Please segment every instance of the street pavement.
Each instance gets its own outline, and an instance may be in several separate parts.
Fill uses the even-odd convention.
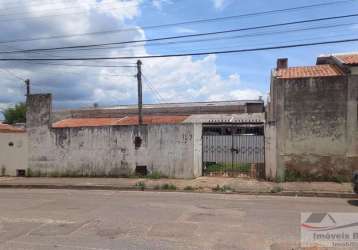
[[[300,229],[300,212],[358,212],[358,202],[353,200],[329,198],[254,196],[231,194],[206,194],[200,193],[120,191],[18,189],[1,189],[0,194],[0,250],[44,250],[50,249],[63,250],[152,249],[242,249],[252,250],[257,249],[281,250],[299,249]]]

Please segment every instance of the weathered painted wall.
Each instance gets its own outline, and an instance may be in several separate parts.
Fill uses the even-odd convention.
[[[354,167],[358,169],[357,158],[358,153],[357,142],[357,92],[358,80],[353,76],[341,76],[337,77],[307,78],[285,80],[273,78],[271,86],[270,100],[268,116],[267,134],[270,138],[271,149],[267,146],[266,150],[272,151],[266,154],[270,163],[267,168],[273,169],[277,166],[276,177],[283,178],[286,170],[293,170],[303,174],[317,177],[344,176],[350,177]],[[276,138],[276,147],[272,147]]]
[[[17,172],[16,170],[21,169],[25,170],[28,168],[27,161],[28,157],[27,142],[27,137],[26,133],[0,133],[0,175],[12,176],[16,176]]]
[[[199,143],[201,136],[201,126],[192,124],[161,125],[135,126],[119,126],[57,129],[49,128],[48,122],[51,115],[50,96],[38,96],[29,97],[28,127],[30,144],[30,166],[33,171],[40,171],[44,173],[73,173],[81,175],[107,175],[116,176],[132,174],[137,166],[147,166],[148,171],[156,171],[168,176],[180,178],[193,178],[201,175],[201,147]],[[142,140],[141,146],[136,148],[134,141],[138,135]]]

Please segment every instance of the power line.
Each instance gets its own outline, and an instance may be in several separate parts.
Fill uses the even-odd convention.
[[[68,15],[73,15],[86,14],[90,13],[87,11],[80,11],[76,12],[64,13],[47,15],[35,16],[28,16],[24,17],[16,18],[0,19],[0,22],[8,22],[24,20],[31,19],[35,19],[51,17],[51,18]],[[122,7],[114,8],[116,7],[109,8],[106,10],[118,10],[123,9],[123,5]],[[128,6],[125,7],[129,7],[140,6],[137,4]]]
[[[303,47],[320,45],[335,44],[354,42],[358,42],[358,38],[354,38],[352,39],[348,39],[328,41],[317,42],[296,44],[289,45],[275,46],[264,47],[243,49],[234,50],[214,51],[190,53],[155,55],[126,56],[110,57],[94,57],[72,58],[0,58],[0,61],[86,61],[107,60],[113,60],[136,59],[142,59],[161,58],[178,57],[193,56],[197,56],[217,54],[228,54],[239,53],[260,51],[281,49]]]
[[[47,62],[48,63],[36,62],[23,62],[25,63],[29,63],[39,65],[56,66],[74,67],[85,67],[102,68],[135,68],[137,67],[133,64],[134,65],[127,64],[129,65],[101,65],[95,64],[97,65],[85,64],[66,64]]]
[[[287,30],[282,30],[265,32],[248,34],[231,36],[223,37],[218,37],[201,39],[178,41],[165,42],[157,43],[150,43],[144,45],[146,46],[154,46],[171,45],[180,44],[208,42],[216,41],[221,40],[231,40],[240,38],[253,37],[281,34],[297,32],[303,31],[307,31],[323,29],[327,29],[340,27],[353,25],[357,25],[358,23],[348,23],[342,24],[328,25],[313,27],[304,28]],[[105,47],[85,48],[74,49],[76,50],[70,49],[66,49],[60,51],[64,52],[82,51],[95,50],[119,49],[129,49],[135,47],[144,46],[141,44],[136,45],[118,46]]]
[[[138,43],[167,40],[187,38],[194,37],[206,36],[224,34],[236,32],[252,30],[269,28],[285,26],[292,25],[307,23],[324,21],[331,20],[335,20],[344,18],[357,17],[358,14],[351,14],[349,15],[345,15],[312,19],[297,21],[281,23],[267,25],[248,27],[238,29],[234,29],[228,30],[194,34],[175,36],[147,39],[127,41],[95,44],[69,46],[67,46],[49,48],[31,49],[20,50],[10,51],[1,51],[0,54],[26,53],[30,52],[39,51],[64,50],[63,49],[88,48],[112,45],[127,44]]]
[[[157,25],[143,26],[142,25],[141,29],[154,29],[193,24],[213,22],[221,21],[240,18],[255,16],[265,15],[286,12],[299,10],[319,7],[338,4],[350,2],[356,2],[356,0],[346,0],[342,1],[337,1],[326,3],[307,5],[289,8],[280,9],[265,11],[248,13],[239,15],[220,17],[216,18],[204,19],[200,19],[182,22],[173,23]],[[0,41],[0,43],[9,43],[24,42],[28,42],[40,40],[45,40],[66,38],[93,35],[102,35],[108,33],[116,33],[128,31],[138,30],[138,27],[133,27],[129,28],[117,29],[110,30],[82,33],[67,35],[46,36],[42,37],[28,38],[9,40]]]
[[[164,97],[163,99],[159,92],[154,86],[154,85],[151,84],[148,79],[143,73],[142,71],[142,75],[145,80],[145,84],[146,82],[147,84],[152,90],[154,94],[158,96],[160,101],[159,103],[164,101]]]
[[[19,76],[11,71],[7,69],[0,69],[2,71],[12,76],[17,79],[24,81],[26,81],[26,79],[25,79],[20,76]]]
[[[62,0],[61,2],[55,3],[31,3],[25,6],[29,7],[34,7],[38,6],[43,7],[47,5],[51,6],[53,5],[65,3],[78,4],[82,4],[84,3],[90,6],[94,5],[104,4],[104,5],[116,3],[116,2],[98,2],[90,0],[72,1],[74,0]],[[56,11],[61,10],[72,9],[78,7],[83,7],[74,5],[73,6],[62,8],[49,9],[39,10],[32,11],[31,13],[37,12],[41,12]],[[14,9],[19,9],[19,8],[24,6],[25,5],[14,5],[9,7],[0,9],[2,11],[6,11]],[[13,12],[15,13],[0,14],[0,17],[5,16],[19,15],[28,14],[28,12]],[[117,4],[118,3],[122,3],[133,2],[131,1],[117,1]]]

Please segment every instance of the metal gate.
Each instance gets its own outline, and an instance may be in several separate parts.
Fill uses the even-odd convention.
[[[264,170],[264,130],[262,125],[258,124],[237,124],[231,125],[205,125],[203,128],[203,175],[210,176],[224,175],[233,176],[242,176],[261,177],[265,175]]]

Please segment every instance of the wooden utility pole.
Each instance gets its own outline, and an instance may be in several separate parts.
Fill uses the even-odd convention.
[[[137,72],[138,90],[138,117],[139,125],[141,125],[143,124],[142,107],[143,102],[142,99],[142,74],[141,67],[142,63],[139,59],[137,62]]]
[[[26,96],[28,97],[30,94],[30,79],[27,79],[24,81],[26,85]]]

